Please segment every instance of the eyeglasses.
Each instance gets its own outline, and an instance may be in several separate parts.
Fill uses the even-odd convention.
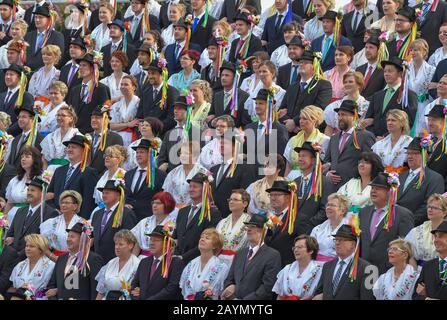
[[[150,202],[152,203],[150,204],[155,205],[163,205],[163,203],[159,201],[154,201],[156,200]]]
[[[240,199],[228,198],[227,201],[228,202],[235,201],[240,202],[244,201]]]
[[[405,251],[399,248],[395,247],[391,247],[387,249],[387,252],[405,252]]]
[[[428,211],[429,210],[438,211],[442,211],[442,208],[437,207],[433,206],[427,206]]]
[[[325,207],[328,208],[339,208],[340,206],[333,204],[328,203]]]
[[[116,156],[109,154],[105,154],[104,156],[104,160],[106,158],[118,158]]]

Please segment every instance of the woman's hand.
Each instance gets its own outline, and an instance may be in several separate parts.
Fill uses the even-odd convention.
[[[341,177],[338,175],[337,175],[335,170],[330,170],[329,172],[328,170],[327,176],[332,183],[335,184],[339,184],[341,181]]]
[[[364,129],[365,129],[373,124],[374,120],[375,119],[369,118],[362,120],[360,123],[361,128]]]
[[[128,123],[128,127],[131,128],[138,127],[140,122],[140,120],[139,119],[135,119],[129,122]]]
[[[429,82],[428,84],[428,88],[429,90],[436,89],[437,89],[437,87],[438,83],[434,82]]]
[[[141,291],[139,287],[137,287],[132,290],[131,291],[131,295],[135,297],[140,297]]]
[[[230,285],[222,292],[221,297],[223,300],[227,300],[231,299],[235,292],[236,288],[236,286],[234,285]]]
[[[47,298],[55,297],[57,294],[57,289],[55,288],[53,289],[51,289],[47,290],[45,294]]]
[[[296,127],[295,123],[293,119],[286,119],[284,123],[286,128],[289,132],[293,132]]]
[[[278,110],[278,119],[280,119],[284,117],[287,113],[287,109],[285,108],[283,109]]]
[[[418,295],[425,296],[427,295],[425,286],[426,285],[422,282],[417,285],[416,292]]]

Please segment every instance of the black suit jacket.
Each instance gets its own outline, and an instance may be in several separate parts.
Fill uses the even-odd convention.
[[[4,38],[0,40],[0,46],[6,45],[11,39],[12,41],[12,37],[10,36],[10,32],[12,21],[7,28],[4,32],[5,32],[5,36]]]
[[[175,126],[174,114],[173,113],[174,103],[180,93],[172,86],[168,86],[167,90],[167,94],[166,105],[161,110],[160,105],[162,90],[159,91],[155,100],[153,98],[153,87],[149,86],[148,88],[144,90],[138,107],[137,112],[136,118],[141,119],[148,117],[155,117],[162,121],[164,125],[163,133],[169,130]]]
[[[139,48],[143,42],[141,38],[141,33],[142,23],[143,19],[141,18],[138,25],[137,29],[135,33],[135,37],[133,37],[130,31],[127,34],[127,38],[128,44],[132,45],[135,48]],[[160,28],[159,19],[155,16],[151,14],[149,14],[149,20],[150,30],[155,30],[161,33]],[[134,16],[133,14],[132,16],[130,16],[123,21],[127,22],[132,23]],[[129,56],[129,61],[134,61],[130,59],[130,57]]]
[[[25,145],[26,147],[26,140],[22,141],[19,147],[19,145],[18,145],[23,134],[24,133],[20,133],[19,135],[15,137],[11,143],[10,153],[9,156],[8,160],[8,164],[12,165],[17,168],[17,167],[20,163],[20,152]],[[43,140],[43,136],[38,132],[37,132],[35,144],[34,146],[41,152],[41,148],[40,144]],[[28,135],[28,137],[30,133],[29,131]]]
[[[285,16],[283,16],[280,27],[276,30],[276,24],[278,16],[278,12],[266,19],[263,32],[261,39],[267,42],[267,52],[271,55],[273,51],[285,43],[284,38],[283,28],[285,24]],[[294,21],[303,26],[303,22],[300,16],[292,13],[292,21]]]
[[[6,191],[7,186],[12,178],[16,175],[16,168],[13,166],[7,163],[5,163],[2,170],[0,172],[0,195],[1,197],[5,197]]]
[[[409,118],[410,128],[412,127],[415,120],[417,109],[417,98],[416,94],[412,91],[408,89],[408,107],[403,108],[402,103],[398,103],[399,90],[397,90],[391,98],[385,110],[383,110],[383,104],[386,92],[386,89],[380,91],[375,93],[371,99],[369,107],[367,112],[365,118],[370,118],[374,119],[373,125],[367,128],[377,136],[385,136],[388,132],[386,126],[386,115],[388,111],[394,109],[398,109],[406,112]]]
[[[311,92],[309,94],[307,88],[302,93],[300,89],[300,77],[299,75],[297,83],[289,86],[283,99],[281,104],[280,109],[287,109],[287,114],[280,120],[293,119],[296,125],[299,126],[299,116],[302,109],[309,105],[315,105],[323,109],[329,104],[332,97],[332,87],[330,82],[326,80],[319,80]],[[313,86],[315,80],[311,80],[308,86]]]
[[[24,39],[29,45],[26,50],[27,61],[27,65],[32,69],[30,70],[36,71],[40,68],[44,66],[42,58],[41,49],[39,49],[35,52],[36,43],[37,37],[37,32],[36,30],[30,31],[25,35]],[[62,51],[64,48],[64,36],[59,32],[53,29],[49,38],[46,43],[46,45],[50,45],[50,44],[58,46]]]
[[[103,54],[103,70],[104,72],[103,77],[107,77],[113,73],[113,71],[110,64],[112,53],[111,54],[112,43],[110,43],[102,47],[101,51]],[[128,58],[129,64],[129,66],[123,71],[128,72],[133,62],[136,58],[135,50],[135,46],[131,43],[127,43],[127,49],[126,54]],[[116,51],[123,51],[123,40],[122,40],[119,45]]]
[[[383,75],[383,69],[381,69],[375,68],[367,84],[363,89],[361,93],[362,96],[369,100],[371,100],[373,95],[377,92],[383,90],[386,84]],[[359,72],[365,77],[367,73],[368,63],[367,63],[360,66],[355,70]]]
[[[86,266],[86,274],[80,273],[78,278],[77,285],[71,288],[67,288],[66,282],[73,284],[73,282],[68,279],[69,276],[73,276],[73,272],[69,272],[65,278],[65,268],[67,264],[69,253],[65,254],[59,257],[55,265],[52,276],[47,286],[48,289],[57,288],[57,299],[64,300],[74,299],[77,300],[95,300],[97,295],[96,286],[97,288],[97,282],[95,279],[98,273],[104,264],[103,259],[99,255],[92,251],[90,251]]]
[[[157,192],[162,191],[162,188],[166,175],[162,170],[155,169],[155,186],[153,189],[149,189],[144,180],[139,189],[134,193],[132,189],[131,190],[133,178],[138,168],[133,169],[125,173],[126,197],[126,203],[132,205],[135,214],[137,219],[137,222],[144,218],[148,217],[152,215],[152,209],[151,202],[152,198]]]
[[[72,62],[70,62],[62,67],[60,71],[60,73],[59,80],[63,82],[67,85],[68,89],[67,98],[74,86],[80,85],[82,82],[82,78],[79,77],[78,72],[76,72],[73,76],[72,80],[69,84],[69,74],[72,66]]]
[[[443,75],[447,73],[447,59],[443,59],[445,60],[441,60],[436,67],[435,72],[432,79],[432,82],[439,82]],[[435,99],[437,98],[437,90],[435,89],[431,89],[433,90],[429,90],[429,94]]]
[[[239,52],[236,52],[240,38],[238,38],[232,41],[230,50],[230,54],[229,58],[230,62],[235,63],[240,60],[246,59],[252,56],[255,52],[260,51],[264,51],[262,47],[262,43],[261,40],[254,35],[252,34],[251,38],[250,39],[248,47],[248,51],[245,58],[241,54],[240,49],[243,47],[239,48]],[[248,69],[246,72],[241,75],[240,83],[246,78],[250,76],[252,74],[252,70]]]
[[[65,165],[56,169],[54,173],[50,184],[47,191],[54,193],[54,199],[48,202],[55,206],[53,207],[59,208],[59,198],[62,192],[66,190],[74,190],[78,192],[82,195],[83,202],[79,214],[80,216],[86,219],[90,219],[90,216],[96,205],[92,196],[98,180],[98,174],[96,170],[90,167],[85,168],[84,172],[81,172],[79,166],[75,169],[70,178],[67,185],[67,188],[64,188],[65,180],[69,167],[69,165]]]
[[[23,131],[19,127],[17,121],[17,116],[15,112],[15,107],[18,96],[19,90],[18,90],[10,97],[8,102],[6,104],[5,102],[7,94],[7,88],[5,92],[0,93],[0,110],[6,113],[10,116],[11,120],[11,125],[8,129],[8,133],[14,136],[18,135]],[[24,92],[23,101],[23,105],[34,105],[34,97],[28,92]]]
[[[306,21],[310,20],[311,19],[315,16],[315,13],[310,13],[308,16],[307,13],[308,6],[312,4],[312,2],[308,0],[308,4],[305,8],[302,0],[294,0],[292,3],[292,12],[296,14]]]
[[[235,118],[233,117],[235,124],[235,128],[244,127],[248,124],[251,123],[251,119],[247,111],[244,106],[245,102],[249,98],[249,94],[242,90],[238,88],[238,99],[237,114]],[[227,115],[231,115],[231,111],[230,107],[231,105],[231,101],[224,107],[224,91],[220,90],[215,93],[213,97],[210,110],[209,115],[214,115],[217,117],[227,114]]]
[[[211,62],[209,65],[204,68],[201,72],[201,79],[206,81],[209,82],[210,85],[214,92],[218,91],[223,89],[219,76],[216,78],[210,79],[209,74],[211,68],[213,68],[213,64]]]
[[[439,257],[426,262],[423,266],[419,277],[415,286],[415,290],[413,296],[413,300],[425,300],[425,298],[430,298],[443,300],[447,300],[447,286],[442,284],[442,281],[440,277],[439,262]],[[426,296],[421,296],[416,293],[417,286],[422,283],[425,284]]]
[[[414,217],[411,211],[396,204],[394,220],[389,232],[384,229],[385,218],[381,220],[378,226],[373,239],[371,237],[370,228],[375,209],[374,206],[368,206],[361,209],[359,213],[360,224],[360,228],[362,231],[360,235],[360,257],[366,260],[378,268],[380,274],[384,273],[392,266],[388,261],[387,249],[390,242],[400,237],[403,239],[414,226]]]
[[[7,290],[11,287],[11,281],[9,280],[12,272],[15,266],[18,262],[18,254],[16,250],[11,246],[5,246],[0,256],[0,294],[4,295]]]
[[[91,153],[92,151],[91,158],[90,167],[91,167],[97,170],[99,177],[103,174],[106,169],[105,165],[104,164],[104,153],[106,149],[110,146],[117,145],[123,146],[123,140],[121,136],[117,133],[113,131],[107,130],[106,144],[103,152],[99,149],[99,145],[98,143],[98,147],[95,151],[92,147]],[[93,136],[93,132],[89,133]]]
[[[442,142],[440,142],[433,151],[429,158],[427,162],[427,167],[434,171],[435,171],[441,175],[444,179],[445,183],[445,188],[447,188],[447,156],[442,149]]]
[[[114,217],[117,213],[117,207],[110,216],[106,224],[103,232],[101,234],[101,225],[103,217],[105,213],[105,208],[96,211],[91,221],[91,224],[93,228],[94,242],[93,250],[99,255],[103,258],[104,263],[108,263],[112,259],[116,257],[115,252],[115,248],[114,237],[117,232],[124,229],[131,230],[136,224],[136,219],[135,215],[133,211],[125,207],[124,209],[121,226],[118,228],[112,228]]]
[[[169,75],[182,71],[182,68],[180,63],[181,53],[178,53],[178,56],[175,55],[176,43],[174,43],[166,46],[164,50],[165,57],[167,64],[168,71]],[[203,50],[198,44],[191,42],[189,42],[188,50],[195,50],[199,52]],[[196,62],[195,67],[198,65]],[[200,71],[199,69],[196,71]]]
[[[203,15],[195,28],[193,32],[191,28],[191,35],[190,42],[194,43],[200,46],[201,50],[203,50],[207,47],[209,40],[212,35],[212,29],[213,25],[217,20],[213,17],[210,15],[208,15],[208,20],[204,28],[202,25],[204,19],[204,15]]]
[[[79,37],[82,37],[82,27],[78,28],[80,29],[67,29],[63,28],[62,33],[64,37],[64,43],[65,47],[63,49],[61,48],[62,53],[61,64],[65,65],[71,58],[70,57],[69,50],[71,39]],[[88,34],[91,32],[87,29],[86,34]]]
[[[367,278],[371,272],[365,269],[370,265],[366,260],[359,258],[358,262],[357,277],[355,281],[351,282],[348,277],[352,261],[346,268],[340,279],[339,283],[334,296],[333,291],[333,282],[334,274],[338,260],[338,259],[325,263],[322,270],[322,274],[315,294],[323,294],[323,300],[375,300],[372,292],[372,288],[368,289],[366,288]]]
[[[157,269],[152,278],[150,278],[150,272],[154,258],[153,256],[142,259],[140,263],[132,282],[132,288],[140,287],[140,297],[134,297],[135,300],[181,300],[182,298],[179,284],[184,265],[181,259],[173,257],[170,265],[167,278],[163,278],[161,274],[162,266],[161,261],[158,265]]]
[[[84,102],[81,98],[82,83],[73,87],[66,100],[68,104],[72,106],[75,111],[77,115],[78,119],[76,126],[82,134],[93,131],[90,121],[91,115],[94,108],[99,105],[103,105],[105,101],[110,99],[110,91],[108,87],[101,83],[98,83],[98,85],[93,91],[92,97],[89,103]]]
[[[370,10],[362,15],[361,19],[358,23],[356,30],[352,30],[352,25],[354,17],[355,10],[344,15],[342,20],[341,29],[342,35],[350,39],[353,45],[355,52],[359,51],[364,47],[364,43],[363,39],[365,31],[366,31],[365,24],[366,17],[372,13]]]
[[[293,84],[297,82],[291,83],[290,84],[291,79],[292,67],[292,62],[289,63],[284,65],[278,68],[278,72],[276,80],[276,84],[283,88],[285,90],[286,90]],[[299,77],[299,68],[297,68],[297,76],[298,74],[297,81]]]
[[[234,22],[234,19],[236,15],[239,11],[239,6],[241,5],[242,1],[238,1],[237,3],[234,1],[224,1],[221,12],[220,19],[226,18],[228,23],[230,23]],[[247,5],[253,6],[256,10],[258,16],[262,13],[261,8],[261,1],[259,0],[248,0],[244,2],[246,6]]]
[[[437,6],[436,11],[433,12],[430,10],[425,17],[425,18],[422,22],[421,19],[417,20],[418,25],[418,29],[421,33],[421,38],[425,39],[429,46],[429,57],[437,48],[442,47],[437,34],[438,33],[433,31],[439,30],[441,25],[447,21],[447,4],[443,1],[439,1]],[[422,2],[414,7],[422,10],[423,4]]]
[[[186,264],[201,254],[198,248],[198,242],[203,231],[208,228],[216,227],[221,218],[220,212],[214,207],[210,210],[211,217],[210,221],[205,218],[199,226],[198,222],[201,208],[197,208],[194,216],[189,224],[187,224],[189,214],[192,206],[190,205],[179,210],[176,222],[176,227],[173,234],[173,238],[177,240],[177,245],[175,251],[175,255],[181,255],[184,262]]]

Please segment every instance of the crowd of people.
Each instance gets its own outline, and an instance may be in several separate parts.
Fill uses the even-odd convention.
[[[40,0],[26,7],[15,0],[0,0],[0,298],[15,300],[73,299],[78,300],[373,300],[447,299],[447,3],[442,0],[352,0],[337,12],[334,0],[275,0],[271,7],[261,7],[261,0],[131,0],[129,5],[106,0],[93,4],[83,1],[60,5]]]

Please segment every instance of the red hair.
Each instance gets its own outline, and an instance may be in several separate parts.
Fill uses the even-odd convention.
[[[172,195],[168,192],[158,192],[153,196],[152,200],[158,200],[162,202],[164,206],[164,212],[165,214],[169,214],[175,209],[176,203],[176,202]]]

